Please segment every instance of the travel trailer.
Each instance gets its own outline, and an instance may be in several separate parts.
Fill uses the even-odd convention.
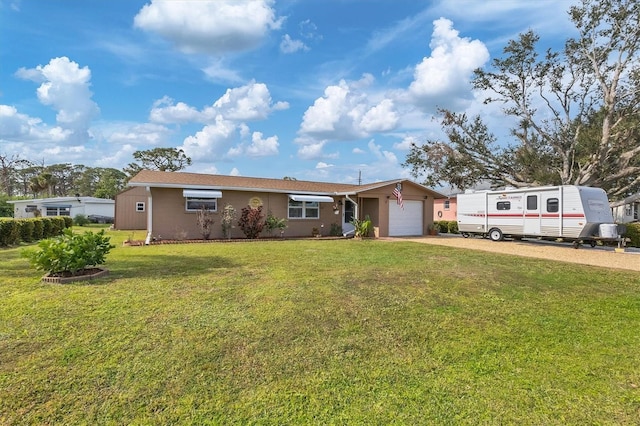
[[[480,235],[487,236],[494,241],[501,241],[505,236],[517,239],[525,238],[556,239],[573,242],[576,248],[585,242],[595,246],[598,241],[620,241],[617,226],[614,222],[605,190],[598,188],[565,185],[484,191],[468,191],[457,196],[458,209],[457,214],[458,227],[463,236]]]

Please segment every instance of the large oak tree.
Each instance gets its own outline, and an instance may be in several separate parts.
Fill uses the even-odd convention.
[[[578,37],[567,40],[562,51],[539,52],[539,36],[530,30],[505,45],[503,58],[493,59],[490,69],[476,69],[473,81],[474,88],[488,94],[485,103],[500,103],[505,115],[514,119],[509,141],[499,140],[480,116],[471,117],[450,110],[440,110],[443,129],[449,141],[430,140],[423,145],[413,145],[405,163],[416,177],[423,177],[428,185],[448,184],[463,189],[488,181],[494,186],[512,185],[517,187],[550,184],[570,184],[602,187],[615,199],[640,191],[640,126],[640,2],[632,0],[581,0],[578,5],[571,7],[568,13],[578,32]]]

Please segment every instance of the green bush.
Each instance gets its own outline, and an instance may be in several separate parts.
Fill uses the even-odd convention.
[[[74,234],[71,229],[67,229],[59,236],[43,240],[38,243],[38,250],[23,250],[22,255],[27,258],[36,269],[45,271],[52,275],[76,275],[88,267],[103,265],[106,260],[106,256],[115,246],[109,243],[110,237],[105,236],[104,229],[97,233],[89,232],[82,234]]]
[[[371,232],[373,228],[371,219],[370,219],[369,215],[366,215],[364,220],[362,220],[355,218],[352,219],[351,223],[354,227],[354,236],[358,238],[364,238],[369,237]]]
[[[73,225],[73,219],[69,216],[62,216],[63,219],[65,223],[65,228],[71,228]]]
[[[15,245],[20,242],[20,233],[19,226],[16,220],[12,219],[0,219],[0,246],[6,246]]]
[[[32,218],[30,219],[25,219],[33,223],[33,233],[32,235],[33,241],[38,241],[44,238],[44,223],[41,218]]]
[[[82,214],[77,214],[73,219],[73,224],[77,226],[83,226],[89,223],[90,222],[86,215]]]
[[[51,217],[52,227],[52,236],[56,236],[62,234],[63,231],[66,227],[66,223],[64,217],[61,216]]]
[[[42,238],[49,238],[55,236],[53,232],[53,225],[52,221],[50,217],[42,217],[38,219],[41,220],[43,227],[43,233]]]
[[[286,224],[286,219],[282,218],[279,218],[275,216],[269,211],[265,220],[264,228],[269,236],[273,236],[275,231],[281,232],[285,230],[287,225]]]
[[[634,247],[640,247],[640,223],[630,223],[626,225],[626,231],[622,237],[628,238],[631,240],[627,245]]]
[[[35,229],[34,221],[30,219],[22,219],[17,221],[19,226],[20,235],[21,241],[28,243],[34,241],[34,227]]]

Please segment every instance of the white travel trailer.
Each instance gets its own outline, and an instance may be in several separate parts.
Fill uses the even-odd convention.
[[[617,228],[613,220],[607,196],[604,190],[597,188],[566,185],[485,191],[468,191],[457,196],[458,209],[457,213],[458,227],[463,236],[478,235],[487,236],[494,241],[502,240],[506,236],[518,239],[528,237],[554,240],[561,239],[574,242],[576,249],[582,243],[589,243],[594,247],[597,241],[620,241]]]

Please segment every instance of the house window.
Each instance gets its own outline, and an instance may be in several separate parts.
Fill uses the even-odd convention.
[[[530,195],[528,196],[527,197],[527,210],[537,210],[537,201],[538,197],[535,195]]]
[[[450,208],[450,200],[445,200],[444,203],[444,210],[449,210]]]
[[[510,210],[510,205],[512,204],[508,201],[500,201],[498,202],[497,203],[497,210]]]
[[[297,201],[289,200],[288,209],[288,218],[293,219],[299,218],[302,219],[319,219],[319,202],[301,201]]]
[[[70,207],[54,207],[48,206],[50,207],[46,207],[46,216],[70,216]]]
[[[35,212],[37,210],[37,206],[35,205],[27,205],[25,209],[25,212]]]
[[[143,202],[136,202],[136,212],[144,212],[145,210],[145,203]]]
[[[627,216],[631,216],[632,214],[632,205],[630,204],[626,204],[624,208],[624,215]]]
[[[186,198],[186,211],[198,211],[204,208],[205,209],[213,212],[217,211],[217,199],[213,198],[202,199],[194,198]]]
[[[554,213],[559,211],[559,199],[557,198],[551,198],[547,200],[547,212]]]

